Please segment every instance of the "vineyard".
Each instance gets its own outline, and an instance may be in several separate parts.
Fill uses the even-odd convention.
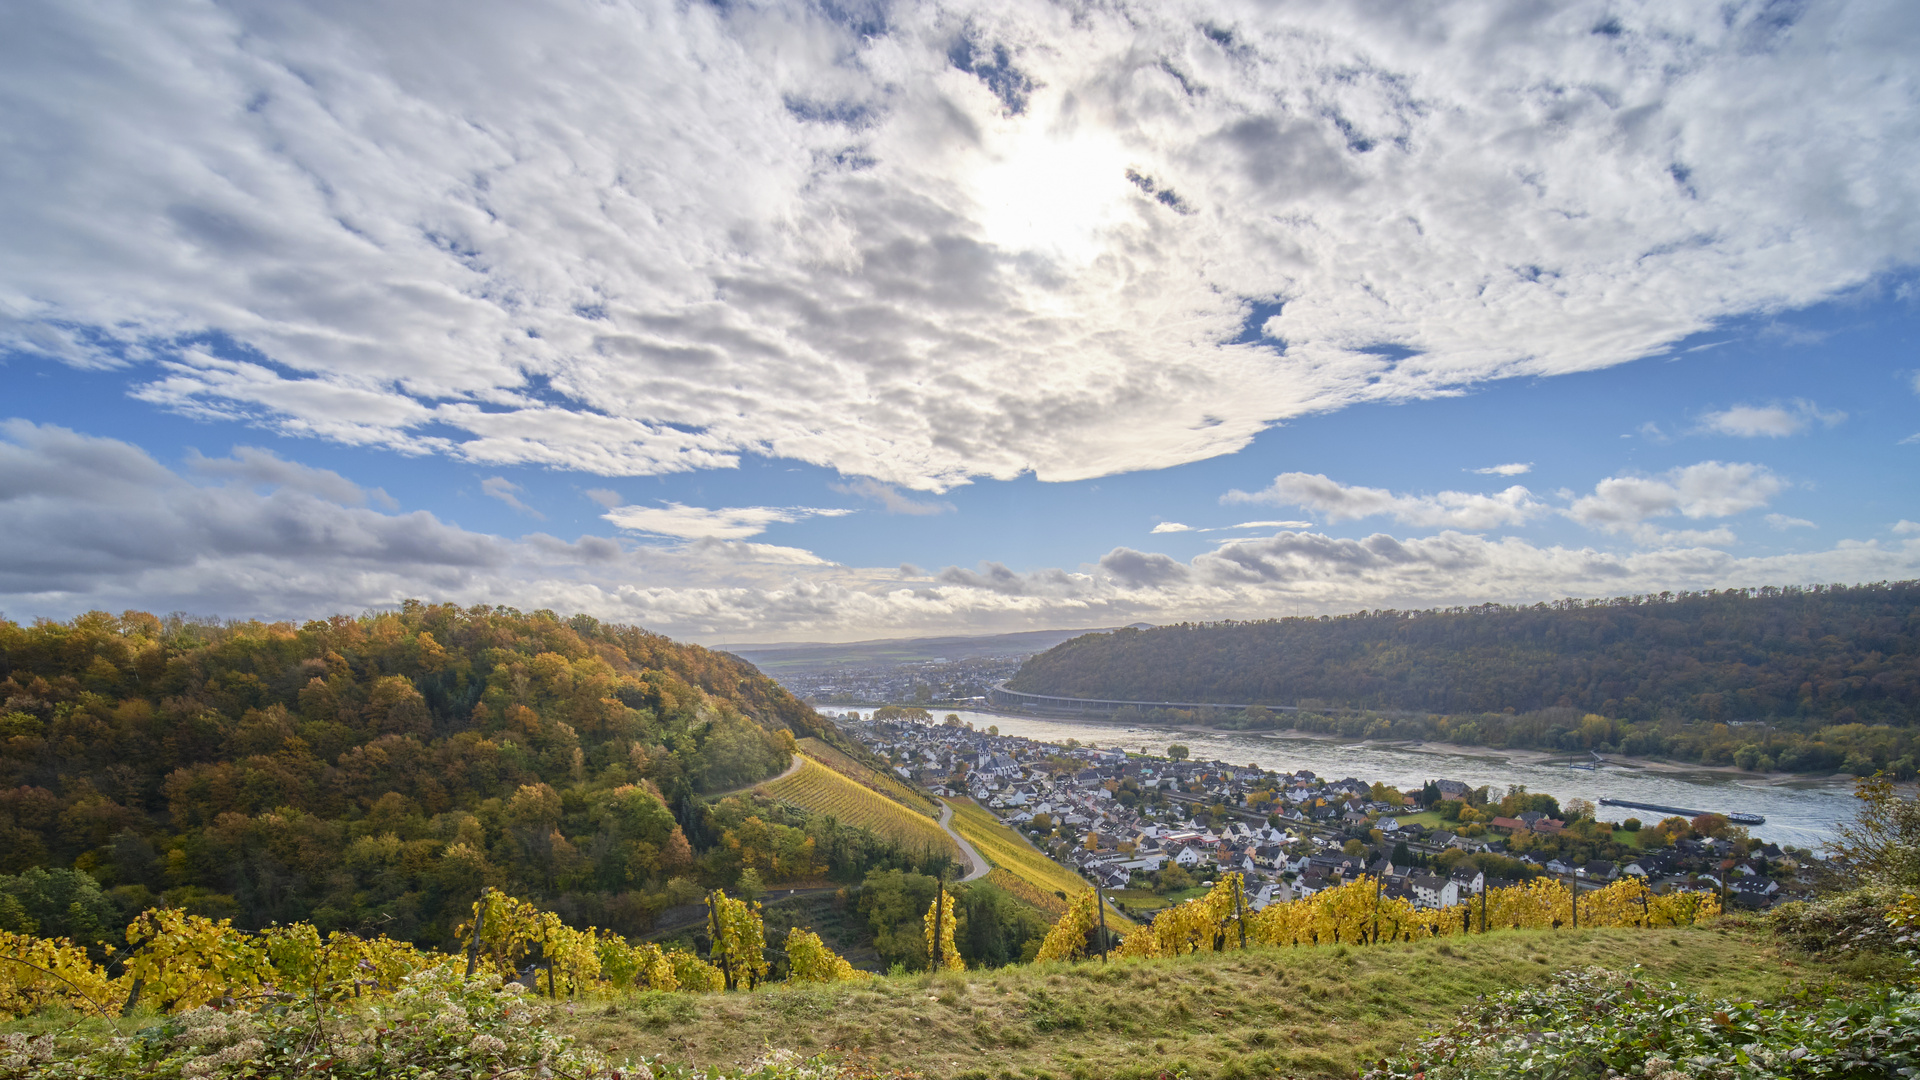
[[[798,740],[798,744],[806,756],[840,774],[930,817],[937,817],[938,809],[937,804],[895,776],[872,768],[817,738],[809,737]]]
[[[1407,942],[1503,930],[1535,930],[1680,927],[1720,914],[1719,898],[1710,893],[1652,894],[1641,879],[1625,878],[1601,889],[1577,894],[1555,881],[1543,878],[1488,892],[1467,903],[1439,909],[1418,909],[1406,899],[1382,895],[1379,879],[1365,876],[1296,901],[1271,905],[1256,913],[1248,908],[1241,874],[1228,873],[1204,895],[1158,912],[1151,923],[1129,930],[1112,951],[1114,955],[1139,958],[1170,957],[1252,946],[1370,945],[1385,942]],[[1095,932],[1097,913],[1091,896],[1079,896],[1057,923],[1039,950],[1039,960],[1078,960],[1101,950]]]
[[[1091,891],[1092,886],[1075,872],[1054,862],[979,805],[967,799],[949,800],[954,812],[952,826],[998,869],[988,878],[1053,915],[1065,911],[1066,903],[1084,892]],[[1025,882],[1025,889],[1006,886],[1008,876]],[[1109,917],[1119,924],[1121,918],[1115,913]]]
[[[1051,917],[1057,918],[1066,912],[1069,903],[1053,892],[1040,889],[1031,882],[1003,867],[996,866],[987,875],[986,880]]]
[[[551,1013],[525,999],[619,998],[640,993],[754,990],[767,982],[772,967],[759,904],[713,892],[707,897],[710,956],[633,941],[597,928],[574,929],[553,913],[489,888],[460,929],[461,952],[440,954],[382,936],[320,931],[308,923],[274,926],[256,934],[176,909],[148,909],[126,929],[127,946],[104,967],[71,942],[0,930],[0,1022],[34,1014],[75,1014],[111,1025],[120,1017],[156,1010],[171,1018],[137,1037],[87,1045],[78,1056],[58,1062],[53,1040],[7,1035],[0,1050],[0,1076],[31,1076],[21,1066],[49,1062],[45,1075],[92,1077],[163,1073],[169,1076],[436,1075],[436,1066],[456,1068],[450,1075],[499,1076],[531,1070],[534,1076],[619,1077],[635,1073],[544,1029]],[[828,983],[868,979],[810,933],[794,928],[782,949],[791,982]]]
[[[831,815],[844,824],[865,828],[914,851],[930,850],[958,858],[958,852],[950,837],[934,821],[814,761],[806,759],[794,774],[757,786],[756,792],[816,813]]]

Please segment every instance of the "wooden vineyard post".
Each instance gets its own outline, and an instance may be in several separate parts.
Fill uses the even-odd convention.
[[[933,939],[933,953],[931,970],[936,972],[944,970],[944,958],[942,944],[944,905],[945,894],[943,877],[936,876],[936,897]]]
[[[1376,893],[1374,899],[1372,936],[1372,943],[1378,944],[1379,922],[1379,908],[1383,885],[1383,876],[1376,876]]]
[[[1577,930],[1579,926],[1579,918],[1578,901],[1580,888],[1577,878],[1570,881],[1571,891],[1572,925],[1572,929]]]
[[[476,971],[478,954],[487,906],[485,902],[486,896],[484,889],[480,901],[477,906],[473,930],[473,936],[470,944],[465,974],[468,979],[472,978]]]
[[[1239,928],[1239,944],[1241,949],[1246,948],[1246,926],[1247,916],[1244,898],[1244,876],[1235,879],[1236,915]]]
[[[1104,911],[1105,905],[1101,886],[1096,883],[1095,891],[1096,895],[1096,903],[1099,919],[1099,935],[1101,956],[1103,963],[1107,961],[1107,931]]]
[[[736,986],[728,957],[719,914],[713,893],[710,893],[707,900],[710,917],[710,933],[711,937],[710,956],[717,958],[723,974],[724,988],[729,991],[734,990]]]
[[[1487,932],[1487,898],[1490,891],[1490,887],[1484,884],[1481,891],[1481,909],[1480,932],[1483,934]]]

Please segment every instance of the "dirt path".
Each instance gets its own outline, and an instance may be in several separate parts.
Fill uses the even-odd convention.
[[[960,880],[965,883],[987,876],[992,866],[974,849],[972,845],[950,825],[953,809],[945,800],[941,800],[942,811],[939,820],[939,825],[955,842],[970,866],[969,872]]]
[[[803,754],[795,753],[787,767],[776,776],[757,781],[747,785],[721,792],[712,793],[704,797],[717,799],[726,796],[748,791],[763,785],[787,778],[799,770],[809,760]]]

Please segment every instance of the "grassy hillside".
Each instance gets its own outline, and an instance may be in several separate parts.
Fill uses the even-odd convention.
[[[815,761],[843,775],[892,798],[906,807],[933,817],[938,816],[938,806],[931,798],[890,773],[882,771],[858,760],[851,755],[818,739],[809,737],[798,741],[802,752]]]
[[[815,761],[806,758],[795,773],[756,786],[755,793],[817,813],[833,815],[840,823],[863,828],[913,851],[932,850],[958,858],[958,849],[935,821]]]
[[[1714,928],[1494,933],[1481,938],[1356,948],[1259,949],[1159,960],[1046,964],[962,974],[908,976],[824,987],[784,986],[748,995],[650,995],[572,1017],[572,1029],[594,1044],[721,1065],[752,1061],[774,1047],[809,1055],[833,1048],[857,1051],[878,1067],[910,1069],[927,1077],[1145,1078],[1167,1073],[1197,1078],[1266,1075],[1349,1077],[1453,1016],[1479,994],[1545,983],[1553,971],[1599,965],[1619,969],[1638,961],[1652,980],[1706,993],[1764,999],[1779,996],[1793,984],[1871,979],[1880,972],[1786,955],[1770,939],[1725,926]]]

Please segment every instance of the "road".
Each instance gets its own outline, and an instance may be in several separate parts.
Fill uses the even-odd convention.
[[[725,796],[751,790],[761,785],[770,783],[787,778],[797,772],[808,760],[803,754],[794,753],[788,767],[776,776],[726,791],[713,793],[707,797],[717,799]]]
[[[970,865],[970,870],[960,881],[969,882],[986,876],[991,871],[991,866],[950,824],[953,814],[952,805],[941,799],[942,812],[938,823],[956,843],[963,856]]]

